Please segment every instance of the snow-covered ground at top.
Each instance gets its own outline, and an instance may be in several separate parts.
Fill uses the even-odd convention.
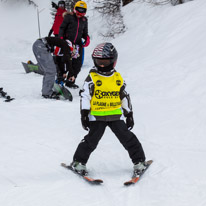
[[[90,173],[93,177],[102,178],[105,183],[101,186],[91,186],[72,173],[59,166],[61,162],[70,163],[77,145],[87,133],[82,129],[80,121],[79,98],[77,90],[71,90],[74,97],[73,102],[49,100],[42,99],[41,92],[42,76],[32,73],[26,74],[21,64],[29,59],[36,61],[32,52],[32,44],[39,37],[37,19],[37,12],[34,7],[21,4],[6,6],[4,2],[0,2],[0,23],[1,31],[0,46],[0,86],[16,100],[6,104],[0,97],[0,206],[62,206],[66,205],[81,206],[130,206],[134,205],[145,206],[206,206],[206,165],[204,159],[206,155],[206,86],[205,82],[206,76],[206,0],[196,0],[174,7],[170,5],[156,6],[135,1],[124,7],[122,11],[127,30],[124,34],[111,41],[118,50],[119,56],[116,68],[122,75],[127,83],[133,105],[135,124],[133,131],[142,143],[147,159],[154,159],[153,164],[138,184],[129,188],[123,187],[123,182],[130,178],[132,170],[132,164],[127,153],[111,131],[107,129],[97,148],[92,155],[87,165]],[[102,23],[102,17],[93,10],[92,0],[87,0],[88,5],[89,33],[91,37],[91,44],[86,50],[85,63],[76,81],[81,87],[92,65],[91,54],[95,46],[105,40],[98,36],[98,31],[106,29]],[[41,11],[40,16],[41,36],[47,36],[52,24],[50,0],[44,1],[36,0]]]

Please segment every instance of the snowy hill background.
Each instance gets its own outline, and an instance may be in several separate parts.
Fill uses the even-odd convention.
[[[135,124],[133,131],[138,137],[144,148],[147,158],[155,161],[144,177],[135,187],[125,188],[122,183],[130,177],[133,166],[126,152],[108,128],[96,151],[92,154],[87,166],[92,176],[104,179],[104,186],[92,186],[82,181],[78,177],[58,165],[62,162],[70,163],[74,152],[78,144],[87,132],[82,129],[80,122],[78,90],[70,90],[74,96],[73,102],[45,100],[41,98],[41,90],[42,76],[32,73],[26,74],[20,62],[30,59],[35,61],[32,51],[32,44],[38,37],[36,10],[32,6],[19,5],[7,6],[0,1],[1,48],[0,53],[0,86],[17,100],[7,104],[0,99],[0,200],[0,205],[7,206],[31,206],[42,205],[57,206],[68,205],[79,206],[83,205],[100,206],[129,206],[133,205],[146,206],[206,206],[206,167],[204,159],[206,155],[206,142],[205,138],[206,130],[206,83],[206,40],[206,4],[205,0],[196,0],[174,7],[168,5],[157,7],[135,1],[123,9],[124,18],[127,28],[126,33],[112,41],[119,53],[119,57],[116,69],[121,72],[128,85],[133,105]],[[98,29],[103,27],[101,17],[92,10],[92,0],[88,2],[89,31],[91,38],[91,44],[86,50],[86,57],[84,66],[77,80],[77,84],[82,85],[92,65],[91,52],[97,44],[103,41],[98,35]],[[36,1],[40,8],[46,8],[40,13],[41,35],[46,37],[51,26],[52,20],[50,13],[50,1]]]

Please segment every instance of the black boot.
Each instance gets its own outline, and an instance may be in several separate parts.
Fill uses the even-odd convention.
[[[42,95],[44,98],[49,99],[54,99],[59,100],[60,98],[59,94],[60,96],[60,94],[56,92],[52,91],[54,92],[50,95]]]
[[[76,89],[80,87],[79,86],[75,84],[75,83],[68,80],[65,81],[65,86],[69,87],[70,88]]]

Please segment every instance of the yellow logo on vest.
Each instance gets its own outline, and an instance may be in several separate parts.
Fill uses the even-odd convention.
[[[91,100],[91,114],[94,115],[100,115],[98,116],[105,115],[122,114],[121,109],[120,89],[123,84],[123,80],[120,74],[116,72],[115,71],[114,75],[108,77],[106,76],[102,76],[95,73],[90,73],[92,79],[94,84],[94,93]]]

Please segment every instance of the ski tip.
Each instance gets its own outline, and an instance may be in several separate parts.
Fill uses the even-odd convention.
[[[63,167],[69,167],[64,163],[59,164]]]
[[[103,180],[99,179],[94,179],[94,182],[98,184],[104,183],[103,182]]]
[[[84,179],[93,184],[99,184],[103,183],[103,180],[99,179],[94,179],[90,177],[86,176],[83,176]]]
[[[125,186],[129,186],[135,184],[132,182],[125,182],[124,184]]]
[[[149,160],[145,162],[150,165],[151,164],[153,163],[153,160]]]
[[[16,98],[9,98],[11,99],[7,99],[3,102],[10,102]]]
[[[96,178],[93,182],[93,184],[99,185],[103,183],[103,180],[97,179]]]
[[[127,186],[134,184],[137,182],[138,182],[139,178],[140,177],[136,177],[134,178],[133,178],[129,181],[125,182],[124,185]]]

